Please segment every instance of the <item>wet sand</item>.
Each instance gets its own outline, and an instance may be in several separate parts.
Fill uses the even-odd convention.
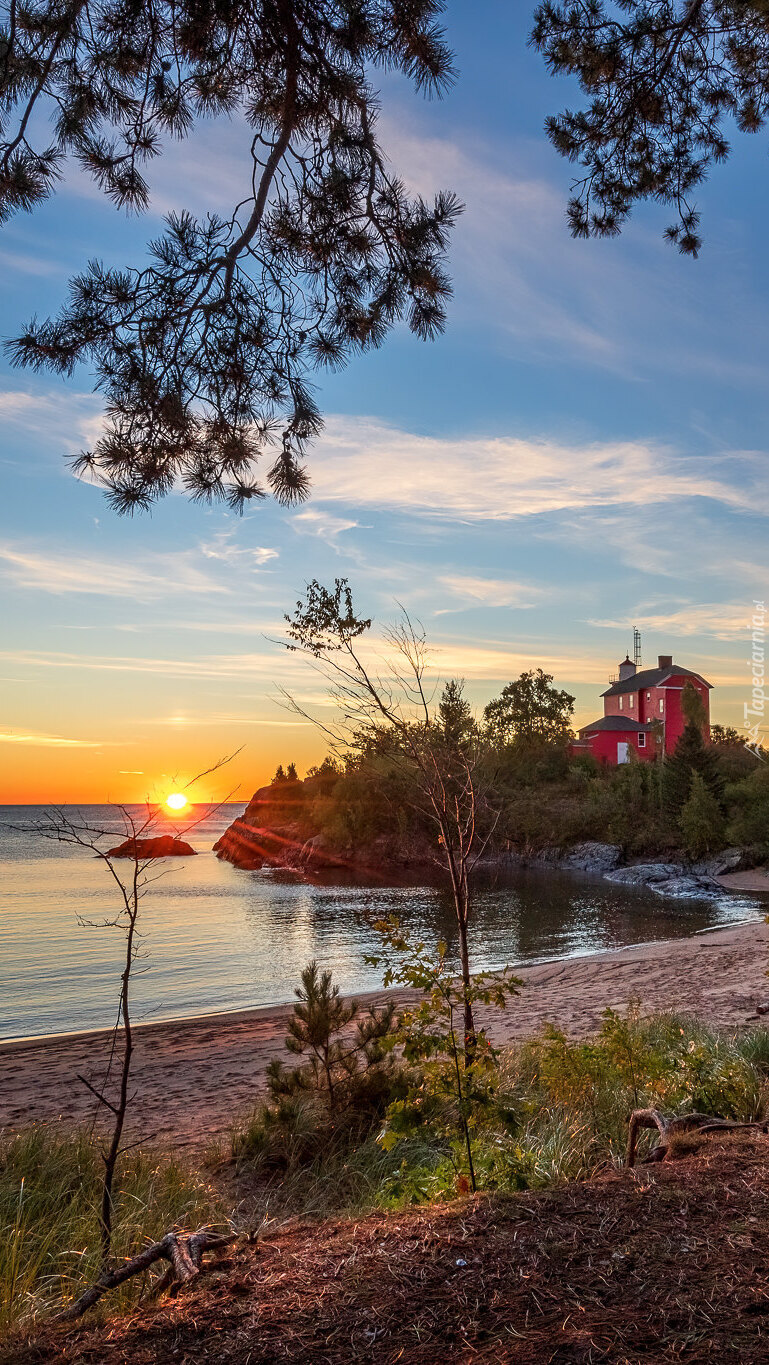
[[[621,1009],[637,996],[647,1011],[673,1008],[695,1012],[716,1024],[739,1025],[769,998],[769,927],[761,921],[661,943],[636,945],[623,950],[520,968],[518,973],[524,983],[520,996],[504,1014],[478,1012],[497,1044],[534,1035],[547,1020],[577,1038],[595,1030],[606,1005]],[[259,1098],[267,1062],[282,1053],[288,1006],[144,1025],[136,1029],[129,1131],[135,1140],[199,1148],[225,1136],[234,1120],[248,1112]],[[96,1103],[77,1075],[100,1085],[112,1037],[106,1031],[0,1044],[0,1128],[12,1129],[32,1121],[90,1122]]]
[[[751,869],[749,871],[728,873],[715,879],[727,889],[736,891],[769,893],[769,867]]]

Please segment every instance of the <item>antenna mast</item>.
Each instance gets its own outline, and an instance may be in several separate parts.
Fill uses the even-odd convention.
[[[640,668],[642,662],[641,647],[641,637],[640,630],[636,627],[633,628],[634,644],[634,662],[636,669]]]

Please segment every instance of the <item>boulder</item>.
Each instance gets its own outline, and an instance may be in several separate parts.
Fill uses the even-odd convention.
[[[695,874],[717,877],[728,873],[743,870],[749,863],[742,848],[728,848],[717,854],[693,864],[692,869]]]
[[[579,870],[591,872],[606,872],[618,867],[621,860],[621,848],[615,845],[596,841],[587,841],[576,845],[565,851],[559,861],[562,866]]]
[[[107,856],[118,858],[138,858],[143,860],[153,858],[161,858],[175,856],[196,856],[196,850],[186,842],[171,835],[164,835],[150,838],[129,838],[119,845],[109,850]]]
[[[648,888],[654,893],[660,896],[673,899],[706,899],[722,893],[722,889],[708,878],[704,878],[696,875],[684,874],[676,877],[672,877],[660,882],[651,883]]]
[[[657,895],[674,899],[693,898],[701,899],[722,894],[722,890],[710,875],[700,873],[677,864],[653,863],[635,865],[607,873],[604,879],[617,884],[633,886],[644,886]]]
[[[685,874],[682,866],[678,864],[652,863],[650,864],[639,864],[617,869],[606,874],[606,880],[627,885],[651,885]]]

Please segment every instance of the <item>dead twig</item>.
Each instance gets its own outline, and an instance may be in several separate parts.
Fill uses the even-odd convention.
[[[59,1315],[60,1319],[69,1321],[80,1317],[93,1306],[110,1290],[118,1287],[135,1275],[143,1273],[160,1260],[169,1261],[169,1269],[156,1287],[153,1297],[166,1288],[177,1289],[199,1275],[205,1252],[216,1252],[236,1241],[236,1234],[215,1234],[204,1228],[191,1235],[171,1232],[116,1269],[103,1271],[95,1282],[71,1305]]]

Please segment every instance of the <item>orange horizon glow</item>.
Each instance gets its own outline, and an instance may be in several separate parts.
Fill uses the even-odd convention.
[[[113,742],[103,748],[97,744],[67,745],[8,744],[0,746],[0,805],[153,805],[172,815],[172,808],[165,805],[167,794],[185,792],[190,804],[246,803],[257,789],[270,781],[279,764],[295,762],[300,773],[323,760],[325,749],[322,737],[303,727],[260,728],[258,744],[248,742],[250,736],[238,727],[222,727],[217,735],[197,732],[147,736],[140,724],[113,727]],[[195,775],[213,766],[223,754],[233,753],[246,739],[246,747],[231,763],[194,784]],[[87,738],[89,732],[84,726],[78,733]]]

